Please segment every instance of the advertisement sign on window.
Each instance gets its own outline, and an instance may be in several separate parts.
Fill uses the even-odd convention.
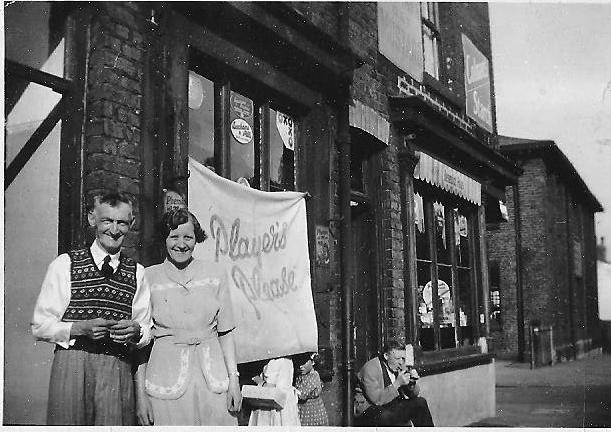
[[[467,115],[483,128],[490,132],[493,132],[492,121],[491,94],[489,68],[489,61],[463,33],[462,38],[464,61],[465,91],[466,97],[466,109]]]

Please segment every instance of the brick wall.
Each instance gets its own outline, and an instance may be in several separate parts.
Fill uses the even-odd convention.
[[[96,3],[97,9],[92,27],[87,88],[87,119],[86,126],[84,187],[86,196],[90,197],[103,189],[115,189],[127,193],[133,198],[136,218],[136,224],[126,239],[124,245],[127,254],[137,258],[141,244],[139,220],[140,177],[141,173],[140,143],[141,139],[140,118],[141,109],[144,37],[144,27],[137,2]]]
[[[516,211],[513,196],[513,187],[507,187],[505,192],[508,215],[508,222],[500,223],[497,228],[487,230],[488,258],[489,262],[497,261],[499,267],[500,279],[499,284],[501,308],[501,331],[496,331],[491,334],[493,340],[491,345],[498,357],[517,357],[518,350],[517,291],[516,256],[515,223]]]
[[[518,182],[522,247],[520,251],[524,302],[525,342],[528,351],[528,325],[534,320],[539,320],[542,325],[552,325],[554,329],[554,341],[559,359],[573,356],[572,340],[580,341],[596,336],[597,326],[593,324],[591,332],[587,324],[595,322],[591,311],[593,286],[597,286],[592,272],[595,241],[591,227],[593,216],[591,212],[567,185],[566,173],[556,170],[553,164],[540,157],[518,158],[524,171]],[[489,259],[500,261],[501,287],[502,331],[495,334],[495,348],[500,356],[517,356],[517,320],[514,223],[515,213],[512,188],[507,188],[506,195],[510,220],[488,233]],[[576,276],[573,249],[574,244],[582,244],[582,276]],[[582,351],[587,343],[579,342]]]

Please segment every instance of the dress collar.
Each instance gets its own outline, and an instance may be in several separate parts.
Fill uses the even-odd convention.
[[[194,264],[195,260],[192,260],[187,267],[183,269],[179,269],[172,263],[166,258],[163,264],[164,271],[169,279],[183,286],[195,278],[195,266]]]

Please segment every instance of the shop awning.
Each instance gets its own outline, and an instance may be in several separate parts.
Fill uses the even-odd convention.
[[[477,205],[481,205],[481,184],[466,175],[461,173],[445,164],[422,152],[415,152],[419,157],[419,161],[414,170],[414,178],[422,180],[460,197]]]

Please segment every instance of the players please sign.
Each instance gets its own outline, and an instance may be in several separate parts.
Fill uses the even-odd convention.
[[[194,256],[206,260],[206,265],[221,266],[226,270],[236,323],[235,337],[238,362],[246,362],[317,350],[317,328],[312,297],[307,237],[307,229],[304,194],[296,192],[265,192],[243,186],[219,176],[192,159],[189,162],[189,195],[190,209],[198,218],[209,237],[203,244],[197,246]]]

